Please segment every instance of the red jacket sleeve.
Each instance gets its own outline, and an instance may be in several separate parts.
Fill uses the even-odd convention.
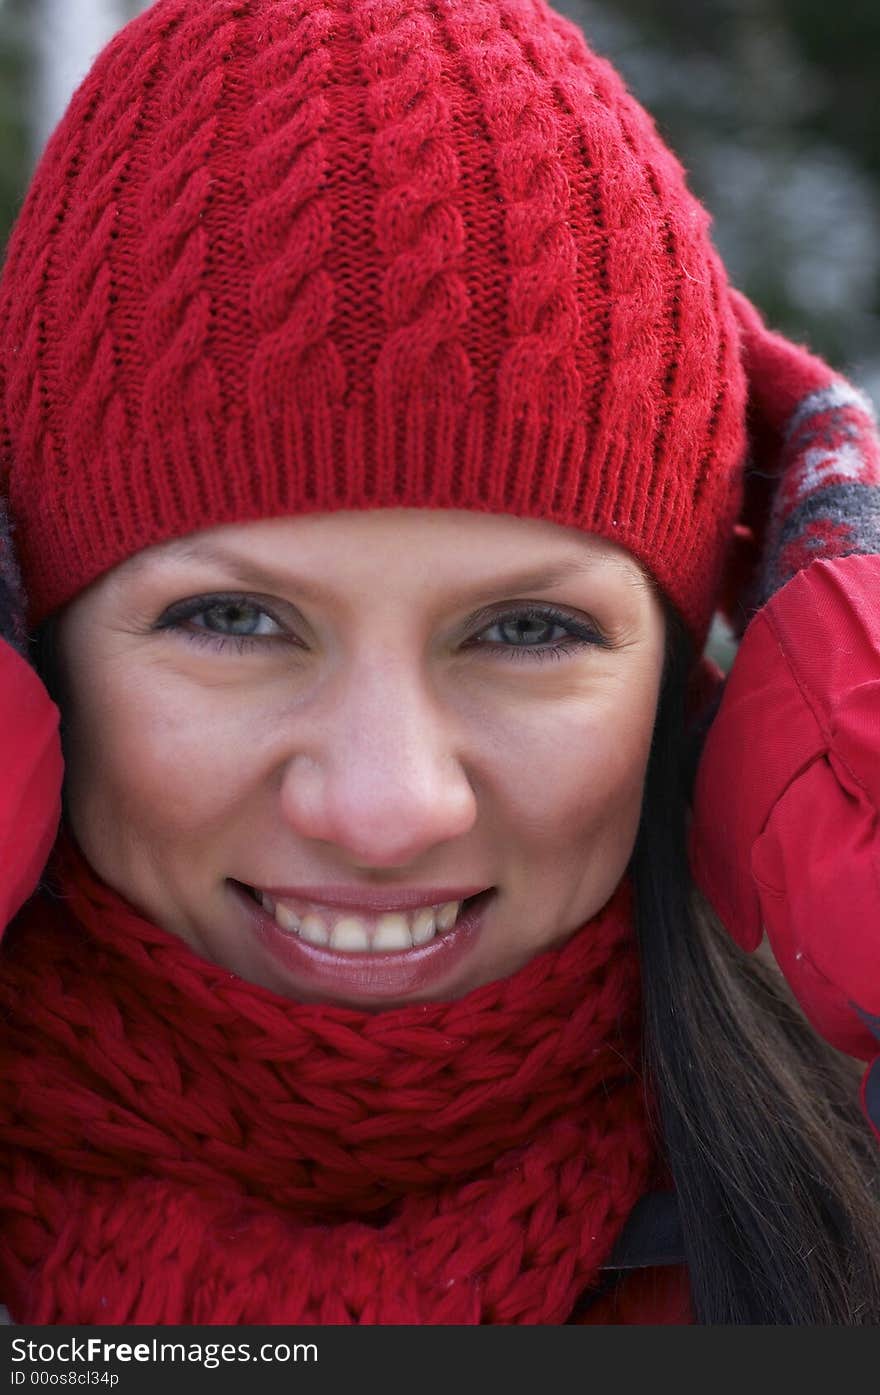
[[[864,1018],[880,1015],[880,556],[855,555],[814,562],[789,581],[755,616],[746,630],[702,754],[695,784],[690,849],[693,874],[733,937],[746,949],[756,949],[765,930],[777,960],[810,1021],[838,1049],[868,1061],[877,1054],[877,1043]]]
[[[54,842],[60,817],[63,764],[59,732],[59,712],[34,670],[7,643],[0,641],[0,832],[0,933],[37,886]]]

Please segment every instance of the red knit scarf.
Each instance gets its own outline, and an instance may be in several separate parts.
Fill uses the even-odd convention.
[[[6,1147],[0,1262],[1,1293],[15,1320],[28,1323],[559,1324],[591,1286],[652,1171],[653,1155],[638,1070],[638,976],[628,884],[560,949],[545,952],[507,979],[478,988],[459,1000],[374,1012],[291,1002],[200,959],[179,940],[144,920],[91,872],[72,844],[61,841],[52,875],[61,900],[33,900],[10,931],[0,975],[0,1103]]]

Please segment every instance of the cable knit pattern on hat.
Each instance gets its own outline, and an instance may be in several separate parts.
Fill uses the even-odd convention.
[[[381,279],[381,308],[386,329],[375,365],[377,474],[376,487],[379,498],[399,490],[410,498],[418,494],[427,502],[439,502],[436,490],[445,480],[433,470],[434,453],[429,450],[431,400],[436,382],[442,384],[435,429],[448,454],[454,442],[456,419],[472,387],[472,370],[460,334],[469,313],[467,290],[458,266],[465,243],[464,220],[455,200],[460,181],[450,104],[442,82],[442,54],[436,46],[429,15],[405,10],[394,0],[370,0],[354,17],[362,41],[361,68],[368,82],[365,111],[373,133],[370,164],[379,186],[375,209],[375,239],[386,268]]]
[[[234,39],[236,7],[228,0],[207,10],[199,5],[165,38],[167,79],[157,90],[149,118],[153,125],[150,163],[142,181],[134,174],[131,182],[137,226],[126,230],[143,307],[131,334],[141,363],[137,408],[141,429],[134,432],[135,467],[128,474],[147,536],[179,511],[183,498],[202,516],[209,512],[208,486],[222,471],[217,438],[221,415],[221,395],[210,332],[217,290],[209,286],[214,274],[210,261],[212,240],[208,215],[212,194],[212,160],[218,143],[226,83],[224,63]]]
[[[330,203],[325,190],[329,170],[327,85],[334,80],[331,40],[339,22],[328,5],[305,8],[294,0],[283,0],[265,17],[264,43],[255,51],[252,76],[258,96],[253,113],[254,144],[243,177],[243,245],[249,262],[249,313],[256,348],[249,366],[246,401],[255,404],[252,415],[253,459],[248,469],[247,438],[238,432],[229,447],[236,461],[237,508],[249,508],[243,486],[248,482],[266,513],[276,512],[283,501],[295,512],[297,487],[308,487],[308,461],[332,456],[332,411],[340,405],[346,385],[345,364],[329,332],[335,309],[335,280],[324,265],[332,246],[334,227]]]
[[[0,287],[0,491],[8,490],[33,625],[133,551],[204,527],[282,514],[369,507],[465,508],[537,518],[604,535],[631,550],[655,576],[701,645],[739,506],[745,438],[743,372],[725,275],[708,236],[708,219],[647,115],[574,26],[535,0],[162,0],[120,32],[97,61],[49,144],[16,225]]]

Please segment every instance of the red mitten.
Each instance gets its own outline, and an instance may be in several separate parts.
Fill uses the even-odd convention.
[[[25,608],[9,522],[3,499],[0,495],[0,934],[36,886],[52,848],[60,818],[63,763],[59,734],[59,712],[35,671],[25,662],[26,646]]]
[[[880,1033],[880,608],[880,444],[868,400],[813,356],[766,330],[753,307],[736,296],[750,391],[755,472],[747,484],[745,521],[756,537],[755,564],[731,618],[745,633],[703,748],[694,791],[691,851],[693,874],[732,935],[746,950],[756,949],[765,930],[779,965],[813,1026],[837,1048],[868,1061],[877,1056]],[[866,1074],[862,1103],[880,1135],[880,1058]]]

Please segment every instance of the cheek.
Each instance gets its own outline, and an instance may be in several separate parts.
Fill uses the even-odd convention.
[[[551,708],[524,730],[522,723],[508,732],[505,744],[499,735],[498,752],[507,751],[504,759],[506,802],[520,829],[533,841],[548,843],[555,851],[581,843],[585,835],[611,840],[632,834],[637,824],[653,725],[654,705],[651,701],[613,701],[605,694],[604,700],[582,699]]]
[[[137,682],[117,683],[110,677],[71,715],[66,746],[68,807],[73,821],[108,828],[123,821],[129,832],[149,833],[153,841],[170,842],[201,833],[210,833],[227,815],[253,779],[252,743],[247,740],[251,722],[246,703],[234,700],[229,692],[192,694],[148,671]]]

